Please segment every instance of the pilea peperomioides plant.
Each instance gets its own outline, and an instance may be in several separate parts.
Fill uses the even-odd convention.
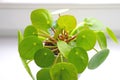
[[[90,69],[94,69],[96,68],[105,60],[109,53],[109,49],[107,47],[107,42],[105,34],[105,31],[109,35],[111,39],[117,43],[118,43],[118,41],[112,30],[110,28],[106,27],[98,20],[94,18],[85,18],[83,22],[81,22],[78,26],[76,19],[73,15],[59,15],[58,19],[55,21],[53,21],[51,13],[48,10],[44,9],[38,9],[31,12],[31,19],[32,25],[27,26],[24,30],[23,36],[19,30],[18,33],[18,48],[21,60],[22,60],[24,66],[31,77],[34,80],[78,80],[78,74],[81,74],[86,68],[87,67]],[[33,76],[28,64],[33,60],[41,69],[38,71],[36,75],[36,79]],[[91,50],[95,50],[96,52],[94,56],[89,59],[88,52]],[[100,48],[99,52],[95,47],[97,41]]]

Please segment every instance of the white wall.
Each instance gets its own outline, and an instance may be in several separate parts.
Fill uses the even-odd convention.
[[[87,5],[83,4],[79,5],[81,4],[0,4],[0,36],[16,36],[16,33],[18,29],[22,29],[26,26],[30,24],[31,24],[30,19],[30,15],[31,11],[37,8],[46,8],[50,10],[50,11],[54,11],[58,9],[65,8],[71,9],[65,14],[69,13],[67,14],[73,14],[78,19],[78,23],[79,22],[83,20],[83,18],[88,17],[94,17],[102,21],[106,26],[110,26],[116,34],[118,37],[120,33],[119,29],[120,30],[119,24],[120,22],[120,4],[110,4],[106,5],[100,4],[99,5],[95,4],[91,4]],[[53,16],[55,17],[58,15]]]
[[[0,0],[0,2],[5,3],[64,3],[62,4],[67,3],[67,4],[70,3],[79,4],[77,3],[82,4],[87,4],[85,3],[90,4],[98,4],[96,3],[100,4],[103,3],[101,4],[110,3],[120,3],[120,1],[118,0],[79,0],[73,1],[75,0],[68,0],[70,1],[66,0]]]

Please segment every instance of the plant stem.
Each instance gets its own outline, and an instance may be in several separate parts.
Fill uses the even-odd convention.
[[[98,50],[94,48],[92,49],[95,50],[97,53],[98,51]]]
[[[57,42],[54,38],[49,35],[41,33],[38,33],[40,37],[41,36],[46,38],[50,38],[48,39],[54,42],[54,43],[58,43]]]
[[[27,64],[28,64],[33,60],[29,60],[28,62],[27,60]]]
[[[40,33],[38,33],[38,35],[43,37],[48,38],[48,36],[44,34]]]
[[[43,47],[50,48],[57,48],[57,46],[45,46]]]
[[[52,42],[57,43],[57,41],[53,38],[50,36],[48,36],[49,40],[54,41]]]
[[[67,42],[67,43],[73,40],[78,36],[75,35],[73,36],[65,42]]]
[[[54,28],[52,26],[51,29],[54,33],[55,35],[56,32]]]
[[[63,55],[61,53],[60,58],[61,56],[61,62],[63,62]]]
[[[60,56],[60,53],[57,54],[59,55],[57,55],[53,65],[55,64]]]
[[[57,46],[56,48],[52,50],[53,52],[58,50]]]

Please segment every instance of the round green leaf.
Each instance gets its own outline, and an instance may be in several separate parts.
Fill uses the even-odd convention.
[[[78,79],[77,72],[77,71],[74,65],[70,63],[60,62],[62,63],[58,63],[53,66],[52,67],[50,71],[50,72],[52,79],[53,80],[78,80],[77,77]]]
[[[54,54],[50,49],[46,48],[42,48],[38,50],[35,54],[34,59],[36,64],[41,67],[49,67],[53,65],[55,58]]]
[[[51,15],[49,11],[45,9],[37,9],[33,11],[32,11],[31,15],[31,19],[33,26],[35,26],[37,29],[41,30],[48,31],[49,28],[52,27],[52,19]]]
[[[107,57],[109,53],[109,49],[104,49],[100,51],[93,56],[90,60],[88,64],[88,68],[90,69],[94,69],[101,65],[105,60]]]
[[[95,46],[96,40],[96,36],[94,32],[92,30],[86,29],[87,30],[82,30],[77,37],[76,41],[76,45],[79,47],[81,47],[86,50],[90,50]]]
[[[41,41],[38,37],[33,36],[29,36],[29,37],[24,38],[19,45],[19,51],[20,55],[22,58],[30,60],[34,58],[34,55],[36,51],[43,47],[43,45]]]
[[[105,34],[103,32],[99,31],[98,33],[97,31],[97,38],[99,45],[101,49],[107,48],[107,42]]]
[[[79,47],[74,47],[71,51],[68,56],[68,61],[76,66],[78,73],[82,73],[85,69],[88,63],[88,56],[87,52],[83,49]]]
[[[75,17],[71,15],[62,15],[64,16],[60,16],[57,22],[59,27],[66,30],[67,31],[69,31],[73,30],[76,26],[77,22]]]
[[[40,69],[42,70],[38,71],[36,77],[37,75],[37,80],[52,80],[50,74],[50,69]]]
[[[35,27],[32,26],[34,25],[30,25],[26,27],[24,31],[24,37],[33,36],[37,36],[37,34],[38,36],[37,31]]]
[[[117,37],[116,37],[114,33],[111,29],[107,27],[106,30],[111,39],[115,42],[118,43]]]
[[[84,21],[89,27],[90,29],[95,30],[101,30],[105,27],[103,23],[95,18],[85,18]]]

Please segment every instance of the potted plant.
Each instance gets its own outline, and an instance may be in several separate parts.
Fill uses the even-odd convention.
[[[31,16],[30,16],[32,24],[26,27],[23,34],[19,31],[18,32],[18,48],[20,56],[21,59],[25,68],[33,80],[74,80],[78,80],[78,74],[79,74],[83,73],[87,66],[90,69],[96,69],[107,57],[109,53],[109,49],[107,47],[107,41],[105,33],[107,33],[114,42],[118,43],[118,41],[112,30],[108,27],[106,27],[98,20],[94,18],[86,18],[79,24],[77,24],[76,18],[72,15],[66,14],[68,15],[57,15],[59,16],[57,20],[53,21],[51,13],[48,10],[44,9],[36,9],[31,12]],[[28,64],[34,60],[35,64],[41,68],[37,73],[36,75],[36,79],[33,77],[32,73]],[[89,52],[87,52],[91,50],[95,50],[96,52],[93,57],[89,58]],[[96,44],[97,42],[101,50],[97,50],[95,46]]]

